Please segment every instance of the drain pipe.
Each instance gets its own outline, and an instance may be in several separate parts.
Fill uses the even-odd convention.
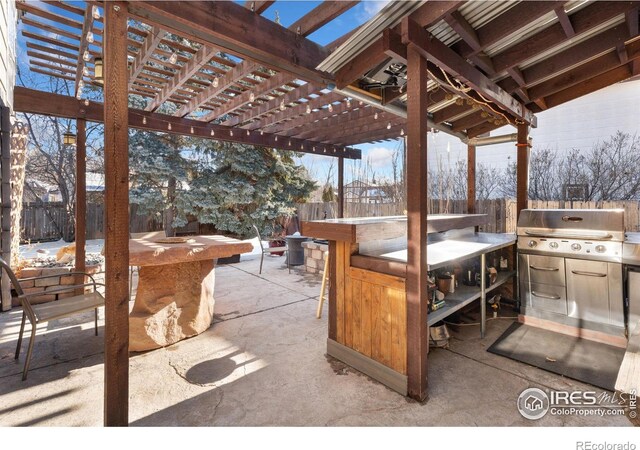
[[[385,111],[404,118],[407,118],[407,112],[405,108],[391,104],[383,105],[374,99],[351,88],[347,87],[341,89],[334,88],[333,91],[343,95],[361,101],[381,110]],[[434,123],[429,117],[427,121],[429,127],[459,138],[462,142],[466,143],[468,139],[464,133],[454,131],[447,125]]]

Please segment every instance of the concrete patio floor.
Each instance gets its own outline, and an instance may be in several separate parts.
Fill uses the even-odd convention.
[[[478,327],[463,327],[453,330],[450,349],[433,349],[429,356],[430,398],[424,405],[405,398],[363,375],[325,356],[327,330],[326,309],[321,320],[314,318],[321,278],[296,271],[288,274],[282,258],[267,257],[262,275],[258,275],[259,258],[253,257],[236,265],[218,267],[216,271],[216,313],[214,325],[203,334],[166,348],[130,356],[130,421],[133,426],[304,426],[344,425],[405,426],[535,426],[630,426],[626,417],[548,416],[534,423],[521,417],[516,408],[516,399],[522,390],[531,386],[553,389],[594,389],[590,386],[485,352],[486,348],[510,325],[510,320],[495,320],[488,323],[488,337],[480,340]],[[21,309],[0,314],[0,425],[102,426],[103,394],[103,327],[98,337],[93,335],[92,312],[77,318],[57,321],[39,330],[28,380],[21,381],[23,354],[18,364],[14,359]]]

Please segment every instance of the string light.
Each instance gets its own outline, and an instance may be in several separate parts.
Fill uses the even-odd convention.
[[[347,99],[347,108],[351,108],[352,104],[351,105],[351,100],[349,99]]]
[[[264,131],[262,129],[260,132],[261,137],[262,136],[264,135]]]
[[[333,105],[331,104],[328,105],[328,110],[329,112],[333,112]]]
[[[252,92],[251,92],[249,97],[249,101],[252,102],[254,102],[255,98],[255,94]]]
[[[247,136],[250,136],[250,130],[247,130],[246,132]]]
[[[178,57],[178,56],[176,52],[173,52],[170,57],[169,60],[170,63],[172,64],[176,64]]]
[[[216,77],[215,77],[212,82],[213,87],[216,88],[218,87],[219,83],[219,79]]]
[[[291,146],[291,141],[289,141],[288,144],[288,146]]]
[[[171,123],[168,123],[168,127],[167,128],[168,130],[172,130],[172,126]]]
[[[377,111],[374,115],[374,120],[377,120],[378,118],[378,113]]]
[[[391,129],[391,125],[390,121],[387,125],[387,129],[390,130]]]
[[[310,114],[311,113],[311,109],[310,105],[307,104],[306,109],[306,114]]]
[[[101,16],[98,7],[94,6],[93,9],[93,17],[95,20],[99,20]]]
[[[88,43],[93,43],[94,41],[94,35],[90,30],[86,35],[86,39]]]
[[[233,136],[233,130],[230,130],[230,136]]]
[[[210,135],[213,136],[215,135],[215,133],[213,129],[210,131]]]
[[[275,139],[276,143],[278,141],[278,137],[276,134]]]
[[[87,50],[85,50],[83,54],[83,60],[87,62],[90,61],[91,57],[89,51]]]
[[[144,116],[142,122],[145,126],[147,123],[147,118],[145,117]]]
[[[84,105],[87,106],[89,106],[90,102],[89,99],[85,99],[84,101]]]
[[[89,76],[89,70],[87,66],[84,66],[83,69],[83,75],[85,76]]]
[[[83,89],[85,84],[84,83],[83,79],[82,81],[81,79],[78,83],[78,85],[79,89]]]
[[[192,125],[190,128],[190,133],[193,134],[194,134],[194,129]]]
[[[285,110],[285,103],[283,99],[280,104],[280,110],[283,111]]]
[[[400,136],[404,136],[404,129],[401,129],[400,134]]]

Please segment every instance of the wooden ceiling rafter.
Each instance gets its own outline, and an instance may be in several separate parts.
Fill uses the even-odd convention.
[[[313,99],[310,103],[311,112],[307,114],[305,104],[305,111],[299,115],[290,115],[276,122],[264,126],[264,130],[274,133],[287,133],[292,129],[305,126],[314,126],[320,120],[330,117],[337,116],[344,113],[358,108],[356,102],[352,102],[344,101],[334,106],[331,111],[327,108],[322,108],[322,100]],[[247,128],[253,129],[260,128],[257,124],[250,124]],[[314,108],[311,105],[319,105]],[[326,106],[326,98],[324,101]]]
[[[255,1],[249,0],[244,2],[244,7],[257,14],[261,14],[275,2],[275,0],[271,0]]]

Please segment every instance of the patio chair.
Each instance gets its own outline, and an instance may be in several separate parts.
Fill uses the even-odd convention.
[[[154,232],[149,232],[129,233],[130,239],[142,239],[144,238],[149,239],[153,239],[161,237],[165,237],[166,235],[164,231],[152,231]],[[132,292],[132,288],[133,274],[140,271],[138,266],[130,266],[129,279],[129,299],[131,300]]]
[[[270,254],[282,252],[286,253],[286,260],[289,273],[290,273],[290,267],[289,260],[288,247],[285,240],[285,246],[273,247],[269,247],[265,248],[258,228],[254,223],[253,227],[256,233],[261,250],[261,257],[259,273],[260,275],[262,270],[264,257],[265,254]],[[269,241],[282,240],[280,239],[266,239]]]
[[[97,291],[97,285],[104,285],[96,282],[92,275],[82,272],[76,272],[25,278],[19,280],[6,262],[0,258],[0,271],[5,270],[20,301],[23,309],[20,331],[15,354],[15,360],[19,359],[19,356],[27,317],[31,325],[31,334],[23,371],[22,381],[26,381],[35,340],[37,325],[68,317],[91,310],[95,310],[95,335],[98,336],[98,308],[104,305],[105,301],[103,296]],[[86,283],[62,286],[60,288],[33,293],[25,294],[19,282],[66,276],[79,275],[90,277],[91,283]],[[31,299],[39,296],[63,293],[86,287],[93,287],[93,291],[42,304],[31,305]]]

